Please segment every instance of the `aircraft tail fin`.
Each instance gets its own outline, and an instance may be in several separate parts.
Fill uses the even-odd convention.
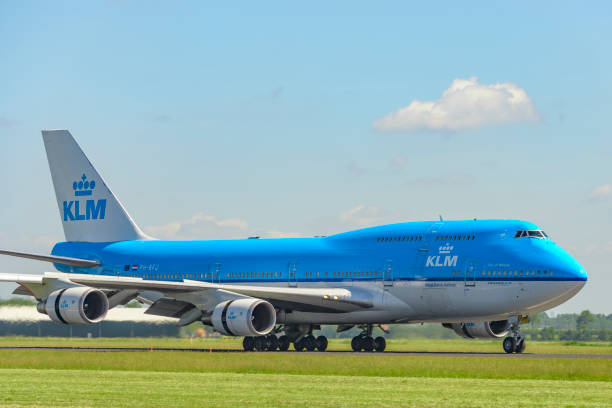
[[[139,228],[121,204],[95,169],[68,130],[43,130],[42,134],[61,218],[65,235],[67,241],[102,242],[107,242],[150,239]]]

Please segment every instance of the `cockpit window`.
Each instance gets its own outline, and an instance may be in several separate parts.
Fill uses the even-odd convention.
[[[515,235],[514,238],[518,238],[527,237],[544,239],[549,237],[548,236],[544,231],[540,230],[518,230]]]

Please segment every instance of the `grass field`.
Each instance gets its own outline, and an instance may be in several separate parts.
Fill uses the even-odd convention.
[[[147,406],[151,407],[182,406],[330,406],[512,407],[612,407],[612,359],[568,358],[492,358],[427,354],[421,355],[275,353],[196,353],[172,351],[156,351],[155,347],[237,347],[237,341],[217,340],[192,341],[177,339],[58,339],[0,338],[0,346],[66,345],[80,347],[153,347],[153,352],[107,352],[28,350],[0,350],[0,406],[106,406]],[[393,348],[415,351],[499,351],[499,342],[431,341],[390,341]],[[529,345],[542,353],[612,353],[612,345],[591,344],[533,343]],[[347,349],[343,341],[332,341],[332,348]]]
[[[192,407],[196,406],[219,407],[267,407],[286,406],[309,407],[376,407],[380,406],[439,407],[610,407],[612,391],[612,383],[599,382],[523,380],[481,380],[477,379],[357,377],[340,376],[220,373],[172,373],[125,371],[103,371],[95,372],[79,370],[0,370],[0,380],[3,390],[0,396],[0,405],[7,407],[33,406],[92,407],[127,406],[158,407]]]

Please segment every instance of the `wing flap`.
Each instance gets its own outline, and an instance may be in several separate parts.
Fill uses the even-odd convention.
[[[179,300],[164,297],[158,300],[151,305],[145,312],[147,314],[162,316],[166,317],[179,318],[185,313],[195,307],[193,304]]]

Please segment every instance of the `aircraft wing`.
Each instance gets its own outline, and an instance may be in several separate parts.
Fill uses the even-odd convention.
[[[347,312],[371,308],[373,304],[370,294],[343,288],[308,288],[219,284],[189,280],[171,282],[165,281],[144,280],[140,278],[121,277],[102,275],[78,274],[71,274],[59,272],[46,272],[43,276],[28,275],[0,274],[0,281],[7,281],[16,282],[24,286],[39,285],[53,287],[52,282],[56,280],[68,281],[73,283],[101,289],[138,291],[139,292],[159,292],[170,298],[183,298],[188,295],[191,299],[199,293],[204,300],[210,291],[227,293],[229,295],[238,295],[263,299],[279,308],[303,311],[320,312]]]

